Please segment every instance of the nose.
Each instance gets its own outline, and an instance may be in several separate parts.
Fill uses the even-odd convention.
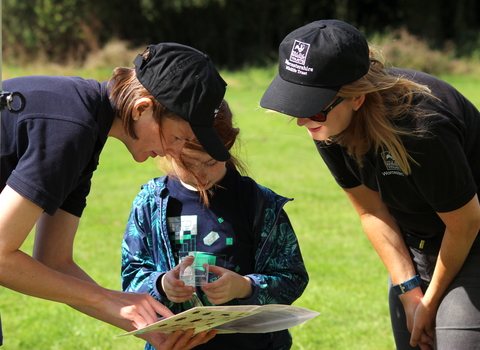
[[[196,170],[195,173],[196,176],[200,182],[200,183],[204,183],[207,177],[207,171],[203,168],[205,167],[200,167],[200,169]]]
[[[298,126],[304,126],[308,120],[308,118],[295,118],[297,119],[296,121]]]

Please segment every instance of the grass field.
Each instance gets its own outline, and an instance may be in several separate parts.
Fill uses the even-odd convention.
[[[288,121],[285,116],[266,112],[258,106],[262,94],[275,74],[274,70],[249,69],[239,72],[222,72],[229,85],[226,97],[241,129],[241,147],[236,151],[246,162],[251,174],[257,181],[281,194],[296,199],[285,206],[297,234],[310,276],[310,282],[304,294],[295,304],[318,311],[321,315],[310,321],[291,329],[294,339],[294,349],[394,349],[390,328],[387,304],[387,273],[362,231],[357,217],[343,192],[335,183],[319,156],[305,130]],[[108,141],[93,179],[93,187],[76,240],[75,259],[99,284],[112,289],[120,289],[120,244],[131,203],[141,185],[153,177],[161,175],[151,160],[141,164],[135,163],[122,144],[113,139]],[[5,350],[50,349],[100,350],[115,349],[143,349],[143,341],[135,338],[113,338],[122,331],[78,313],[63,305],[32,298],[0,287],[0,309],[3,321]],[[479,107],[480,80],[469,77],[444,77],[470,98]],[[33,236],[23,246],[24,251],[31,253]]]

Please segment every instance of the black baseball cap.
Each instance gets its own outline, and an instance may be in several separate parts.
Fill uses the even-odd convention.
[[[215,159],[219,161],[227,161],[230,157],[229,153],[221,139],[213,127],[214,119],[225,94],[227,85],[220,75],[207,55],[198,50],[188,46],[176,43],[166,42],[147,46],[150,51],[148,58],[144,59],[139,54],[134,61],[137,77],[140,82],[157,100],[174,113],[178,115],[189,123],[196,137],[206,152]]]
[[[344,22],[337,20],[318,20],[295,30],[285,37],[279,48],[279,72],[265,92],[260,103],[261,107],[277,111],[298,118],[310,117],[325,109],[332,101],[342,86],[353,82],[364,76],[368,71],[370,66],[369,49],[366,39],[356,28]]]

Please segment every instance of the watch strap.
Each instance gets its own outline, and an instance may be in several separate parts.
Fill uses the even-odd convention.
[[[420,277],[418,276],[420,275],[415,275],[414,277],[406,281],[392,287],[393,291],[397,295],[403,294],[417,287],[421,286],[422,282]]]

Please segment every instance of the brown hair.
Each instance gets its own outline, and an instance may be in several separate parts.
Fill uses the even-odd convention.
[[[362,166],[363,162],[363,157],[372,147],[376,153],[389,150],[404,174],[409,175],[411,171],[410,162],[417,163],[405,148],[400,135],[420,136],[425,130],[419,129],[413,131],[403,130],[395,126],[394,121],[409,115],[419,118],[425,117],[429,112],[416,107],[413,102],[414,98],[435,98],[431,93],[428,87],[404,78],[390,75],[385,69],[383,63],[374,57],[371,52],[371,65],[367,74],[358,80],[341,88],[337,95],[346,98],[351,98],[365,94],[365,100],[361,107],[355,113],[349,126],[340,134],[330,138],[327,143],[334,142],[347,148],[349,154]]]
[[[115,117],[120,118],[124,129],[127,134],[134,139],[138,139],[133,129],[134,120],[133,117],[133,108],[137,100],[143,98],[149,98],[153,103],[153,117],[160,126],[162,122],[162,118],[182,119],[160,103],[137,79],[135,69],[128,67],[116,67],[108,83],[108,87],[110,91],[110,100],[112,101],[115,111]],[[147,58],[150,51],[147,49],[141,57]]]
[[[214,128],[231,154],[230,158],[226,163],[226,167],[234,169],[244,175],[248,174],[246,168],[242,162],[232,154],[231,150],[235,143],[240,132],[239,128],[234,127],[233,120],[233,115],[226,100],[223,100],[221,104],[214,120]],[[196,186],[203,204],[209,207],[209,196],[213,194],[215,185],[208,190],[205,190],[185,161],[194,157],[192,152],[206,152],[196,139],[186,142],[178,159],[173,160],[180,166],[192,175],[196,180]],[[173,171],[169,171],[169,176],[178,179],[176,175]],[[167,157],[171,163],[172,159],[168,156]]]

